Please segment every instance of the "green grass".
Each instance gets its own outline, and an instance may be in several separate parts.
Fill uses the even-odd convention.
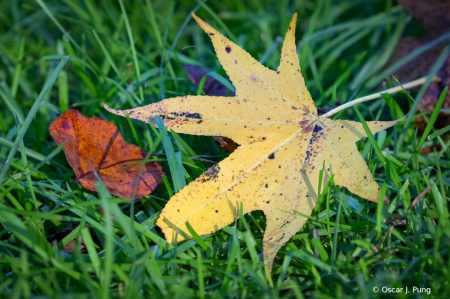
[[[254,298],[372,298],[393,296],[382,292],[381,287],[430,288],[432,294],[422,293],[422,297],[447,298],[450,293],[450,229],[448,204],[450,160],[449,142],[441,135],[450,129],[437,130],[433,127],[441,100],[433,113],[425,114],[428,138],[416,134],[413,122],[418,103],[428,84],[417,93],[400,92],[339,113],[336,117],[361,121],[395,119],[409,113],[406,119],[391,129],[358,142],[358,147],[390,203],[386,206],[369,202],[354,195],[330,180],[320,195],[318,204],[304,226],[279,252],[271,276],[261,260],[265,217],[260,211],[252,212],[212,235],[199,236],[188,226],[194,239],[178,244],[168,244],[156,224],[160,212],[172,195],[212,165],[191,157],[201,157],[218,162],[228,155],[210,137],[182,135],[108,113],[103,108],[103,102],[116,109],[126,109],[159,101],[163,98],[191,94],[203,94],[189,81],[183,63],[196,64],[210,69],[210,75],[225,74],[212,50],[209,38],[189,16],[192,10],[273,70],[277,67],[281,48],[279,36],[284,36],[293,13],[298,12],[297,36],[302,71],[316,105],[324,108],[380,90],[388,77],[403,64],[440,41],[449,41],[450,33],[438,38],[397,62],[386,64],[400,37],[424,33],[420,25],[392,1],[309,0],[287,1],[210,1],[203,3],[192,1],[111,0],[23,1],[4,0],[1,6],[0,18],[0,296],[7,298],[219,298],[223,297]],[[100,180],[95,193],[85,190],[78,184],[69,184],[75,177],[62,151],[47,133],[50,123],[70,107],[87,116],[99,116],[115,123],[128,143],[140,144],[145,151],[167,154],[167,159],[158,158],[168,176],[151,195],[133,202],[111,196]],[[52,246],[46,238],[75,225],[74,230]],[[420,148],[441,144],[441,151],[424,156]],[[430,79],[449,54],[446,48],[433,68]],[[75,253],[68,254],[59,250],[74,239]],[[425,190],[426,194],[410,208],[411,202]],[[39,211],[34,210],[47,200],[51,201]],[[405,220],[390,230],[396,219]],[[396,295],[401,299],[418,294]],[[85,254],[77,249],[85,245]],[[371,290],[380,287],[378,294]]]

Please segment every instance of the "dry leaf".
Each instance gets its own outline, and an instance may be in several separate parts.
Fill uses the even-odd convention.
[[[63,239],[70,233],[75,229],[73,228],[67,228],[47,238],[48,242],[53,246],[55,245]],[[76,242],[76,238],[75,238],[62,248],[61,251],[72,254],[75,248]],[[84,241],[80,246],[79,250],[81,251],[79,252],[85,253],[85,248]]]
[[[219,145],[221,147],[226,151],[231,154],[232,153],[239,147],[239,145],[231,139],[227,137],[219,136],[213,136],[213,138]]]
[[[447,32],[450,28],[450,1],[446,0],[429,0],[425,1],[409,0],[398,0],[398,3],[402,6],[417,19],[422,22],[423,26],[426,30],[428,34],[434,38],[438,36],[443,33]]]
[[[169,242],[174,242],[176,228],[190,236],[185,224],[187,220],[199,235],[212,233],[236,220],[238,208],[242,201],[244,214],[256,210],[264,211],[267,221],[263,244],[265,262],[271,268],[277,252],[302,226],[308,220],[294,211],[310,215],[318,199],[319,173],[325,163],[324,185],[330,177],[331,165],[336,184],[347,187],[351,192],[372,201],[378,201],[379,189],[354,142],[366,136],[363,126],[356,122],[319,117],[313,101],[305,85],[300,69],[294,38],[296,19],[296,13],[292,20],[283,45],[281,61],[277,71],[270,71],[244,51],[206,23],[193,14],[196,20],[212,40],[219,60],[236,88],[236,97],[187,96],[168,99],[147,106],[125,111],[115,110],[105,106],[110,112],[123,116],[128,112],[131,117],[144,121],[158,113],[164,120],[165,125],[177,132],[202,135],[227,136],[241,145],[232,155],[210,169],[175,195],[166,206],[157,222]],[[387,122],[368,122],[369,127],[374,134],[393,125],[397,121]],[[178,233],[178,242],[184,239]]]
[[[393,64],[420,47],[434,40],[443,34],[447,33],[450,28],[450,15],[448,12],[450,8],[450,1],[444,0],[430,0],[426,1],[406,0],[399,0],[398,2],[417,19],[421,21],[427,33],[420,37],[406,37],[401,39],[397,45],[389,64]],[[411,81],[419,77],[427,76],[444,48],[448,43],[447,39],[443,41],[405,64],[393,74],[399,81],[403,83]],[[450,57],[447,57],[443,65],[436,75],[442,80],[440,83],[432,82],[419,103],[419,107],[424,111],[433,111],[440,95],[445,87],[450,85]],[[440,129],[450,125],[450,113],[440,112],[434,126],[435,128]],[[415,119],[415,124],[418,129],[420,134],[423,133],[427,123],[422,115]],[[447,94],[446,98],[441,109],[450,109],[450,94]],[[422,149],[422,154],[427,154],[434,151],[432,147],[427,147]],[[440,145],[435,146],[439,150]]]
[[[49,130],[51,135],[58,145],[66,142],[63,149],[69,163],[74,170],[78,180],[85,189],[96,191],[95,185],[97,181],[94,170],[98,173],[109,192],[122,198],[132,198],[136,180],[141,164],[130,167],[123,170],[118,170],[128,165],[143,160],[147,154],[136,145],[126,144],[117,127],[112,123],[97,117],[89,118],[82,115],[76,110],[70,109],[51,123]],[[161,175],[163,175],[162,168],[157,162],[146,163],[141,175],[135,197],[138,199],[151,193],[158,184],[162,182]]]

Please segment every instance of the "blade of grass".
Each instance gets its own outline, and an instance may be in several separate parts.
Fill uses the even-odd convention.
[[[129,102],[132,107],[136,107],[137,106],[133,99],[131,98],[130,93],[123,88],[119,83],[114,80],[110,78],[107,78],[106,80],[114,84],[124,95]]]
[[[380,191],[377,206],[377,240],[380,240],[382,236],[382,230],[381,226],[383,217],[382,213],[384,208],[383,207],[384,198],[388,187],[386,184],[383,184]]]
[[[415,98],[409,113],[404,124],[402,131],[399,138],[398,145],[398,149],[401,150],[406,136],[406,133],[412,122],[413,118],[415,114],[420,101],[428,88],[429,84],[431,83],[432,79],[436,74],[440,68],[441,68],[447,57],[449,52],[449,47],[447,46],[441,53],[429,74],[427,79],[425,83],[421,88]]]
[[[179,159],[175,152],[169,136],[165,135],[162,139],[163,144],[167,158],[172,179],[174,186],[175,192],[177,192],[186,186],[186,182],[185,180],[183,168],[181,162],[181,153]],[[160,134],[165,128],[164,124],[160,117],[157,114],[155,117],[155,121],[158,127]]]
[[[109,298],[110,290],[111,279],[113,264],[113,256],[114,252],[112,235],[113,235],[112,227],[113,227],[109,205],[108,201],[111,197],[107,189],[95,171],[95,175],[97,179],[97,183],[95,185],[100,197],[104,211],[105,229],[105,246],[104,267],[102,270],[100,278],[102,283],[103,291],[103,295],[107,298]]]
[[[132,122],[130,118],[128,112],[126,115],[127,121],[131,129],[133,135],[137,144],[141,149],[142,147],[140,140],[137,135],[136,131]]]
[[[425,141],[428,135],[431,131],[435,123],[440,112],[440,110],[443,104],[447,94],[448,90],[448,86],[446,86],[442,92],[430,117],[422,136],[419,143],[417,147],[420,148]]]
[[[67,57],[63,58],[54,71],[50,77],[50,78],[46,83],[43,89],[34,103],[31,109],[23,123],[23,125],[18,133],[13,145],[10,151],[3,167],[0,174],[0,182],[2,182],[10,166],[12,160],[20,144],[38,109],[44,97],[54,83],[60,72],[70,58],[68,55]]]
[[[190,222],[186,222],[186,226],[189,232],[195,241],[202,247],[205,252],[206,250],[207,252],[208,248],[205,242],[195,231],[189,223]]]
[[[139,63],[136,52],[135,45],[135,41],[132,32],[131,28],[125,8],[122,0],[119,0],[119,4],[121,9],[125,24],[129,40],[130,45],[132,52],[135,69],[138,82],[139,82],[139,87],[140,99],[143,104],[144,100],[143,86],[140,84],[141,80],[141,76],[140,72]]]
[[[450,126],[447,126],[437,131],[432,134],[431,134],[426,138],[429,140],[431,140],[441,135],[442,135],[447,132],[450,131]]]
[[[104,44],[98,36],[97,32],[93,29],[92,32],[100,46],[102,51],[104,54],[107,60],[117,75],[118,77],[122,79],[122,77],[113,59]]]
[[[18,61],[14,74],[13,80],[11,86],[11,94],[14,99],[16,97],[20,79],[21,78],[22,68],[22,61],[24,56],[25,40],[22,36],[22,38],[20,44],[18,56]]]

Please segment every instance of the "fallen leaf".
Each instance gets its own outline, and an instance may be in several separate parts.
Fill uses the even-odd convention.
[[[213,136],[213,138],[219,145],[221,147],[226,151],[231,154],[232,153],[239,147],[239,145],[231,139],[227,137],[219,136]]]
[[[53,246],[59,242],[70,233],[75,229],[73,228],[67,228],[47,238],[47,241]],[[61,251],[72,254],[74,250],[76,243],[76,238],[75,238],[62,248]],[[85,253],[85,245],[82,243],[79,248],[80,252]]]
[[[126,144],[117,127],[112,123],[97,117],[87,118],[76,110],[70,109],[53,121],[49,129],[51,135],[58,145],[66,143],[63,148],[68,162],[75,171],[76,177],[83,187],[92,191],[96,191],[95,185],[97,181],[93,170],[95,170],[110,193],[123,198],[132,198],[136,180],[141,166],[141,163],[120,171],[120,169],[130,164],[144,160],[146,153],[136,145]],[[141,175],[134,199],[138,199],[151,193],[158,184],[162,182],[161,175],[163,175],[162,168],[157,162],[146,163]]]
[[[446,0],[429,0],[425,1],[409,0],[398,0],[398,3],[401,5],[417,19],[422,22],[424,29],[434,38],[447,31],[447,33],[450,28],[450,17],[449,13],[450,9],[450,1]]]
[[[123,116],[128,112],[131,117],[144,121],[148,118],[153,119],[156,113],[164,119],[165,125],[177,132],[200,135],[227,136],[241,145],[232,155],[210,169],[171,198],[163,210],[157,223],[161,228],[169,242],[175,242],[176,228],[190,236],[185,223],[189,223],[199,235],[212,233],[236,220],[238,208],[243,205],[243,214],[256,210],[263,210],[267,219],[263,243],[264,261],[271,268],[277,252],[303,225],[307,219],[294,211],[309,215],[318,201],[319,174],[325,161],[324,185],[333,171],[336,184],[343,186],[355,194],[374,202],[378,201],[380,187],[374,180],[364,160],[358,151],[355,142],[367,136],[361,123],[319,117],[313,101],[306,87],[300,70],[295,41],[296,13],[292,20],[284,41],[280,65],[277,71],[268,70],[246,52],[199,18],[194,14],[192,15],[212,40],[219,60],[236,88],[236,97],[185,96],[167,99],[144,107],[123,111],[104,107],[112,113]],[[366,122],[374,134],[394,125],[397,121],[385,122]],[[178,233],[178,242],[184,239]]]
[[[391,58],[389,66],[395,63],[418,48],[432,41],[450,30],[450,15],[448,12],[450,8],[450,2],[445,0],[430,0],[426,1],[406,0],[398,0],[399,4],[401,5],[417,19],[421,21],[426,32],[422,37],[414,37],[408,36],[401,39],[397,45]],[[428,75],[448,41],[444,41],[431,48],[405,64],[393,74],[400,82],[404,83],[409,82],[417,78]],[[429,111],[433,111],[438,99],[444,88],[450,84],[450,57],[447,57],[443,65],[437,74],[441,82],[431,82],[427,90],[419,103],[419,107],[425,112]],[[450,113],[440,112],[434,126],[437,130],[450,125]],[[414,125],[418,128],[419,134],[422,134],[427,124],[423,116],[420,116],[415,119]],[[448,93],[441,109],[450,109],[450,95]],[[430,146],[422,149],[423,155],[434,151]]]

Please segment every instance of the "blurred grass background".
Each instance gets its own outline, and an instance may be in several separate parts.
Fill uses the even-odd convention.
[[[298,12],[297,37],[302,72],[317,106],[326,108],[394,85],[388,78],[404,61],[387,63],[400,37],[423,35],[421,25],[393,1],[308,0],[250,1],[126,1],[102,0],[24,1],[2,0],[0,14],[0,167],[4,173],[2,179],[0,217],[3,226],[0,239],[0,296],[7,298],[38,297],[66,298],[131,297],[216,297],[297,297],[332,298],[342,296],[368,298],[384,295],[371,291],[374,286],[412,286],[432,288],[431,294],[421,293],[423,297],[444,298],[450,291],[448,248],[450,244],[447,206],[449,158],[448,142],[439,153],[422,156],[419,148],[443,141],[438,138],[431,141],[419,140],[411,123],[412,117],[386,133],[379,133],[375,143],[365,139],[357,144],[380,185],[385,184],[392,204],[383,208],[351,194],[341,187],[330,185],[324,190],[311,219],[278,254],[272,277],[266,281],[267,271],[260,260],[265,221],[262,212],[255,211],[218,233],[173,246],[165,242],[155,222],[172,191],[174,174],[169,175],[169,188],[162,184],[149,196],[131,205],[118,199],[112,200],[100,183],[99,193],[87,191],[77,184],[66,185],[76,177],[48,132],[49,124],[67,109],[76,109],[86,116],[99,116],[114,122],[128,143],[139,144],[148,151],[157,135],[139,122],[131,121],[137,132],[136,139],[127,120],[105,112],[102,103],[117,109],[126,109],[159,101],[164,98],[198,93],[189,79],[183,64],[192,64],[225,75],[215,55],[209,38],[190,17],[192,10],[269,68],[277,69],[282,41],[293,12]],[[401,93],[358,106],[365,119],[393,119],[403,116],[421,97],[421,92],[409,94]],[[181,135],[187,146],[171,134],[176,149],[188,156],[199,156],[218,162],[228,155],[208,136]],[[376,254],[371,250],[389,229],[391,216],[408,220],[392,231],[386,242]],[[408,204],[428,186],[427,201],[421,201],[417,209],[407,210]],[[51,246],[45,238],[76,225],[75,229]],[[389,168],[383,167],[376,150],[388,148]],[[73,240],[77,243],[73,255],[58,251]],[[353,109],[348,109],[337,117],[360,120]],[[186,167],[188,182],[200,175],[198,170]],[[100,205],[118,218],[115,222],[100,213]],[[34,212],[35,207],[49,199],[53,200],[39,212]],[[72,55],[62,69],[57,68],[65,55]],[[136,216],[133,230],[129,216],[131,209]],[[8,156],[16,145],[17,154],[8,163]],[[43,93],[44,85],[53,80],[55,84]],[[209,166],[191,160],[205,171]],[[433,132],[433,118],[430,114],[429,130]],[[313,238],[314,229],[323,236]],[[167,163],[162,162],[165,172],[169,174]],[[155,152],[165,152],[160,144]],[[98,241],[92,240],[88,227]]]

